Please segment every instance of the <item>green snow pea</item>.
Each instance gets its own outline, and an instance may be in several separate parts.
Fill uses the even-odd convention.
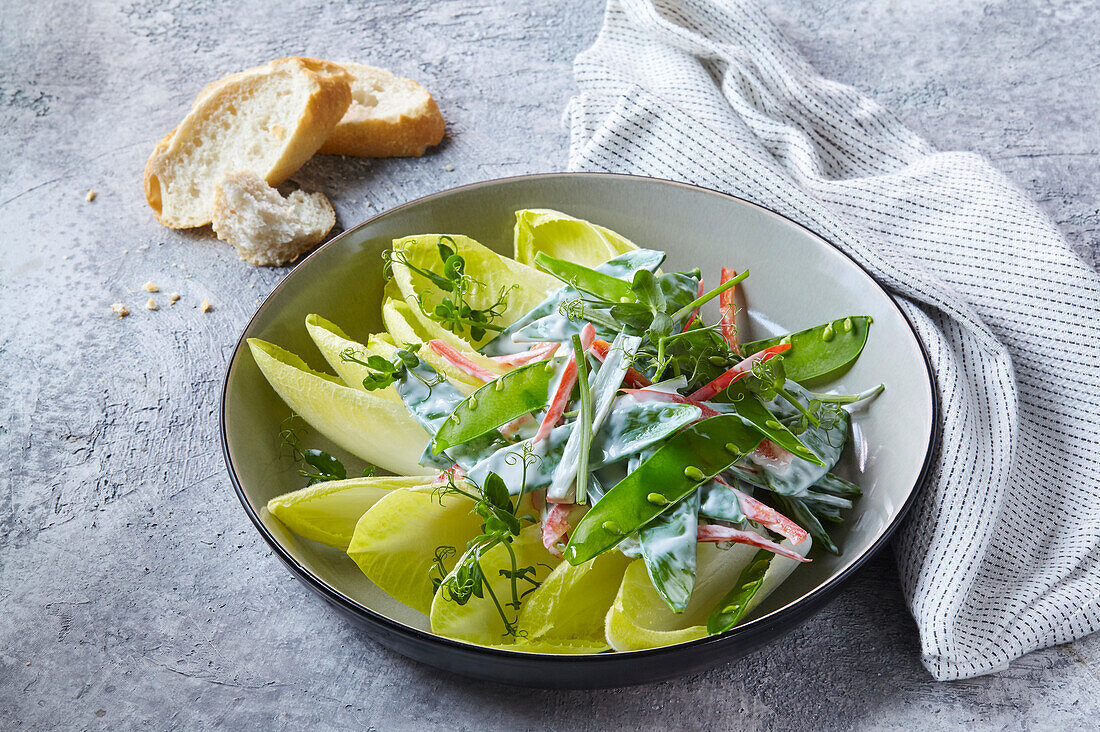
[[[820,466],[825,466],[821,459],[783,424],[779,420],[767,407],[756,394],[749,390],[747,378],[729,385],[723,394],[723,401],[730,403],[740,417],[770,440],[786,450],[805,460]]]
[[[742,346],[744,355],[747,356],[783,342],[790,342],[792,348],[783,354],[787,377],[800,383],[824,382],[838,376],[858,358],[866,342],[872,318],[868,316],[850,316],[798,332],[747,343]]]
[[[546,405],[548,399],[549,387],[555,372],[553,360],[525,365],[508,372],[483,386],[457,404],[436,432],[432,449],[437,453],[454,446],[467,442],[511,421]]]
[[[517,342],[512,339],[530,326],[532,330],[559,332],[563,334],[556,340],[567,340],[574,332],[579,333],[581,325],[572,330],[564,324],[570,322],[556,311],[562,301],[578,298],[578,292],[572,287],[565,285],[552,293],[543,301],[504,329],[498,336],[481,348],[485,355],[496,356],[519,352],[527,348],[526,343]],[[662,252],[646,249],[638,249],[619,255],[595,268],[596,272],[617,278],[632,277],[638,269],[656,270],[667,256]],[[540,320],[544,321],[539,328],[534,324]]]
[[[786,515],[791,518],[808,532],[814,540],[815,544],[819,544],[832,554],[839,555],[839,549],[822,525],[819,519],[803,500],[776,494],[774,498],[780,510]]]
[[[654,588],[673,612],[679,613],[685,610],[692,594],[697,575],[697,542],[698,516],[700,508],[700,491],[694,491],[668,511],[661,514],[638,532],[641,554]]]
[[[435,434],[446,422],[448,416],[463,399],[463,395],[428,364],[409,351],[401,350],[394,354],[395,375],[397,392],[411,415],[431,434]],[[507,444],[499,433],[491,431],[468,443],[456,446],[447,451],[445,460],[432,452],[430,443],[419,461],[421,465],[442,468],[453,462],[468,470],[487,452]]]
[[[650,523],[660,514],[755,449],[763,437],[736,415],[720,415],[699,421],[675,434],[634,471],[607,492],[603,497],[582,519],[573,531],[565,551],[565,559],[574,565],[578,565],[614,547],[627,536]]]
[[[622,302],[637,302],[637,297],[629,282],[617,278],[575,263],[549,256],[539,251],[534,259],[537,267],[577,289],[601,299],[615,303]]]
[[[819,487],[823,491],[837,496],[848,497],[859,497],[862,493],[860,487],[853,483],[831,473],[827,473],[824,477],[817,482],[813,487]]]
[[[736,626],[744,615],[750,603],[762,584],[767,571],[774,555],[766,550],[760,550],[747,567],[743,570],[733,588],[716,606],[708,618],[707,629],[710,634],[722,633]]]

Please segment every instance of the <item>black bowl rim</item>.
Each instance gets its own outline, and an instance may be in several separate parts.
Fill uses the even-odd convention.
[[[374,623],[385,629],[465,653],[483,654],[486,658],[523,658],[546,665],[586,663],[595,665],[628,656],[649,659],[681,654],[689,649],[729,643],[743,633],[780,626],[790,617],[803,615],[825,602],[861,567],[884,547],[912,507],[917,493],[929,473],[940,437],[940,399],[930,356],[913,323],[891,294],[868,269],[826,238],[804,225],[769,208],[735,195],[680,181],[628,174],[593,172],[550,172],[503,177],[461,185],[416,198],[383,211],[346,230],[312,252],[278,283],[260,304],[244,328],[226,368],[220,404],[220,436],[223,455],[236,494],[254,526],[286,566],[308,587],[345,613]],[[259,314],[303,263],[325,248],[335,244],[381,217],[413,205],[460,191],[518,181],[569,177],[623,179],[662,183],[715,195],[750,206],[798,227],[830,247],[857,267],[883,292],[908,326],[922,354],[931,395],[931,425],[925,457],[916,479],[896,516],[876,540],[843,571],[786,606],[720,634],[658,648],[595,654],[554,654],[526,652],[487,647],[455,640],[415,628],[387,617],[341,593],[315,575],[286,550],[263,523],[258,512],[246,495],[231,460],[226,424],[230,377],[245,344],[246,336]]]

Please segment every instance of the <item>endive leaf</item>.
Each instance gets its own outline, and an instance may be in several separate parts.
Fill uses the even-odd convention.
[[[372,476],[320,482],[302,489],[271,499],[267,505],[268,511],[299,536],[331,546],[346,550],[351,542],[355,527],[361,516],[378,501],[396,489],[426,488],[432,481],[431,476]]]
[[[434,563],[436,549],[441,546],[455,547],[455,553],[444,560],[447,570],[451,568],[465,549],[467,542],[479,533],[481,518],[472,512],[474,502],[460,495],[449,495],[438,498],[426,490],[397,489],[380,499],[361,517],[356,525],[347,553],[373,583],[395,599],[425,614],[432,608],[433,590],[429,572]]]
[[[431,605],[430,617],[432,632],[451,638],[481,645],[499,646],[512,644],[499,613],[487,588],[483,597],[472,596],[463,606],[451,600],[443,586],[436,594]],[[539,525],[530,525],[523,529],[510,545],[516,556],[516,567],[535,566],[534,579],[540,583],[560,560],[550,555],[542,543]],[[480,562],[485,584],[491,588],[503,607],[511,600],[511,581],[501,574],[501,570],[512,570],[512,560],[506,548],[500,544],[483,553]]]
[[[402,263],[402,257],[415,267],[442,275],[443,267],[438,246],[442,239],[465,260],[465,274],[482,285],[473,288],[466,298],[469,305],[476,309],[489,308],[498,298],[502,288],[508,291],[506,304],[501,315],[492,322],[496,325],[506,326],[537,305],[561,285],[556,279],[533,268],[509,258],[499,255],[470,238],[459,235],[426,234],[395,239],[393,243],[393,278],[403,298],[410,306],[412,314],[426,333],[456,347],[470,350],[491,340],[497,334],[490,330],[480,339],[472,341],[447,330],[426,315],[416,303],[421,299],[429,313],[447,295],[428,278]]]
[[[275,391],[289,407],[315,429],[336,444],[360,458],[393,473],[408,475],[424,475],[433,472],[419,465],[418,461],[429,441],[429,435],[408,413],[403,404],[345,385],[339,378],[311,370],[297,355],[270,343],[254,338],[247,340],[253,358]]]
[[[726,550],[711,544],[703,544],[698,547],[698,567],[695,586],[691,599],[683,613],[673,613],[654,589],[642,560],[636,560],[627,568],[619,592],[606,617],[605,630],[609,644],[617,651],[639,650],[675,644],[705,637],[708,633],[706,625],[709,615],[717,603],[727,594],[756,555],[756,548],[738,543]],[[799,562],[776,555],[770,564],[763,582],[746,608],[745,615],[749,613],[786,578]],[[803,555],[809,551],[812,541],[808,538],[795,547],[787,540],[782,543]]]
[[[637,248],[633,243],[613,231],[558,211],[547,209],[528,209],[517,211],[514,239],[515,260],[533,266],[535,254],[542,252],[554,257],[568,260],[592,268],[618,255]]]
[[[393,349],[391,336],[387,333],[371,335],[366,345],[350,339],[338,326],[318,315],[312,314],[307,316],[305,323],[309,334],[327,362],[346,384],[355,388],[362,388],[363,379],[374,373],[361,363],[342,358],[342,354],[349,349],[363,362],[370,355],[379,355],[388,358]],[[371,393],[395,401],[401,401],[393,385],[384,389],[374,389]]]
[[[608,648],[604,630],[604,618],[614,599],[630,560],[619,552],[608,552],[576,567],[562,561],[527,599],[520,614],[517,626],[524,643],[584,644],[594,652]]]

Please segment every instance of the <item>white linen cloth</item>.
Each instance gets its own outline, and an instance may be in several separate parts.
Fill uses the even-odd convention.
[[[935,150],[877,103],[846,86],[819,77],[752,0],[610,0],[599,39],[574,62],[579,94],[569,102],[570,170],[632,173],[684,181],[738,195],[773,209],[817,231],[865,266],[899,301],[931,355],[942,406],[942,438],[931,472],[894,544],[905,595],[920,630],[923,663],[937,679],[967,678],[998,670],[1026,652],[1079,637],[1100,628],[1100,279],[1075,255],[1051,221],[979,155]]]

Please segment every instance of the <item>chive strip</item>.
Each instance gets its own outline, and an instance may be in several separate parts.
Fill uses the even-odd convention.
[[[675,321],[685,317],[697,308],[703,305],[727,290],[733,287],[746,279],[749,275],[749,271],[747,270],[738,275],[689,303],[674,313],[671,317],[673,321]]]
[[[576,479],[576,504],[582,504],[586,502],[587,494],[587,482],[589,470],[589,454],[592,438],[591,430],[592,426],[592,399],[588,376],[588,365],[582,344],[579,335],[574,335],[572,339],[577,371],[577,382],[579,387],[580,399],[579,412],[577,417],[575,429],[580,430],[579,444],[580,448]]]

